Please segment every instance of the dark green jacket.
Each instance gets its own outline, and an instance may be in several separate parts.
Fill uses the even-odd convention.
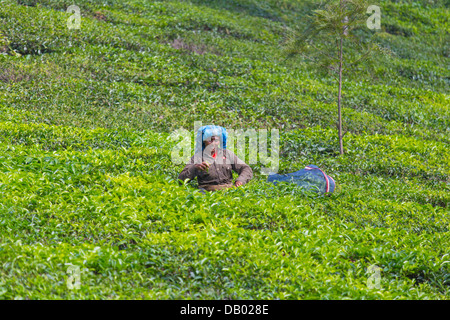
[[[241,181],[244,185],[252,179],[253,175],[252,169],[235,155],[234,153],[226,149],[222,149],[218,148],[215,160],[211,155],[203,159],[201,153],[195,154],[179,175],[178,178],[183,181],[187,179],[192,180],[197,176],[199,188],[200,188],[206,185],[215,185],[232,184],[232,170],[239,174],[239,175],[236,181]],[[210,165],[208,172],[200,170],[195,167],[195,163],[201,163],[206,160]]]

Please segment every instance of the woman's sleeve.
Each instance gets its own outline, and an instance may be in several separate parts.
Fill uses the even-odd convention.
[[[181,180],[183,183],[186,179],[193,180],[197,175],[197,170],[194,163],[194,156],[193,156],[190,161],[189,161],[181,172],[178,177],[178,180]]]
[[[248,183],[252,178],[253,176],[253,172],[250,166],[236,156],[233,152],[229,151],[229,157],[230,155],[232,160],[231,165],[232,165],[232,169],[240,175],[237,177],[236,181],[240,181],[244,184]]]

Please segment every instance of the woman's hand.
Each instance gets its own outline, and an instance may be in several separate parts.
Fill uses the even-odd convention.
[[[243,185],[242,181],[236,181],[235,184],[236,187],[238,187],[242,185]]]
[[[200,170],[205,171],[207,171],[209,168],[209,163],[205,161],[200,164],[195,164],[195,167]]]

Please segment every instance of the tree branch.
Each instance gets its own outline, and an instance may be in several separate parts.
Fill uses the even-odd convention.
[[[347,69],[356,64],[360,61],[363,60],[363,59],[371,54],[371,50],[368,51],[358,59],[351,63],[346,66],[346,70]]]
[[[322,54],[326,55],[328,57],[332,60],[338,60],[337,58],[332,56],[328,54],[324,51],[319,49],[311,43],[310,45]]]

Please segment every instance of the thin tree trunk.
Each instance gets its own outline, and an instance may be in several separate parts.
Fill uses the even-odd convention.
[[[343,59],[343,55],[342,44],[343,40],[341,37],[340,41],[339,60],[339,80],[338,101],[338,131],[340,150],[340,154],[342,155],[344,154],[343,143],[342,124],[341,103],[342,82],[342,73]]]
[[[344,35],[340,37],[339,50],[339,79],[338,102],[338,134],[339,138],[340,154],[343,155],[344,153],[343,143],[342,122],[342,110],[341,106],[342,80],[343,58],[343,36],[348,35],[347,30],[345,25],[344,24],[343,34]],[[343,8],[345,0],[341,0],[340,2],[341,10],[345,10]],[[348,17],[346,16],[343,22],[345,23],[348,21]]]

